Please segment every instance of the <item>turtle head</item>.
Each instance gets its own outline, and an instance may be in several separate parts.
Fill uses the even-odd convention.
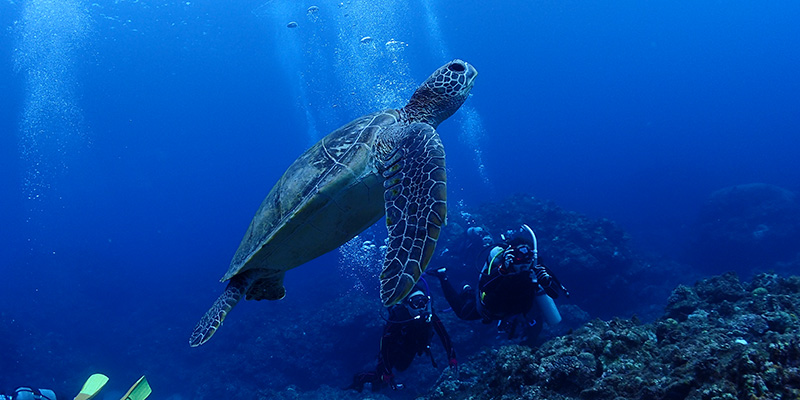
[[[457,58],[439,68],[417,89],[403,110],[409,121],[427,123],[435,128],[443,121],[455,113],[464,102],[473,86],[477,71],[473,66]]]

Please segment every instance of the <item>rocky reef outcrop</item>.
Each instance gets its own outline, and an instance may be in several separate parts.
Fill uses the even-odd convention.
[[[472,240],[467,232],[472,227],[479,227],[492,234],[495,240],[508,229],[516,229],[522,224],[528,224],[536,231],[541,261],[550,267],[572,294],[569,301],[595,317],[607,317],[637,314],[655,318],[663,307],[663,301],[677,284],[699,278],[688,265],[636,252],[632,247],[630,238],[623,228],[613,221],[604,218],[596,219],[564,209],[552,202],[525,195],[517,195],[500,202],[484,204],[476,208],[467,208],[450,212],[448,224],[440,240],[437,253],[445,253],[434,258],[431,265],[460,263],[448,259],[448,253],[460,256],[467,254],[471,261],[466,263],[469,275],[465,281],[476,280],[478,267],[485,259],[473,252],[463,252],[463,243]],[[450,253],[447,249],[459,249]]]
[[[689,261],[694,264],[715,267],[707,273],[718,273],[728,270],[735,270],[745,276],[762,269],[779,267],[778,263],[795,264],[800,255],[800,201],[795,193],[777,186],[759,183],[728,187],[712,193],[700,212],[689,252]],[[789,268],[781,272],[790,272]]]
[[[683,399],[697,400],[800,398],[800,277],[785,278],[772,274],[760,274],[748,283],[740,282],[736,274],[731,273],[699,281],[693,286],[678,286],[669,298],[664,315],[653,323],[643,324],[637,319],[594,320],[574,332],[549,341],[537,349],[521,346],[507,346],[481,352],[462,367],[460,380],[444,374],[426,399],[434,400],[471,398],[476,399]]]

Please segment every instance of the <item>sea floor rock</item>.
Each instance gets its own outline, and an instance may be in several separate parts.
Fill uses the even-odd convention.
[[[696,400],[800,398],[800,277],[785,278],[772,274],[760,274],[748,283],[741,283],[734,273],[698,281],[693,287],[681,286],[675,289],[663,316],[653,323],[643,324],[636,319],[593,320],[574,332],[551,340],[535,350],[521,345],[482,351],[464,365],[462,375],[458,381],[445,374],[425,399],[617,399],[687,399]]]
[[[702,208],[698,217],[689,251],[690,263],[728,269],[734,269],[743,276],[749,276],[755,272],[776,267],[775,263],[786,263],[800,256],[797,245],[800,241],[800,202],[796,193],[777,186],[759,183],[732,186],[721,189],[711,194]],[[789,269],[782,269],[778,271],[797,271]],[[720,273],[718,269],[708,273]]]

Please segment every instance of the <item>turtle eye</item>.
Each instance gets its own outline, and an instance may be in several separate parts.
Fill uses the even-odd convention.
[[[463,72],[467,69],[466,68],[463,64],[459,63],[451,63],[448,67],[447,66],[448,70],[455,72]]]

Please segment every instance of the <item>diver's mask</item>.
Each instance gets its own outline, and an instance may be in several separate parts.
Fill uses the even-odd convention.
[[[525,245],[520,245],[509,250],[513,251],[512,252],[512,256],[514,264],[519,265],[529,265],[533,262],[534,256],[534,252],[529,246]]]
[[[513,274],[531,269],[534,258],[534,253],[528,245],[524,244],[520,244],[520,245],[508,247],[504,252],[503,257],[503,263],[499,269],[499,272],[504,275]]]
[[[519,266],[526,265],[524,266],[529,267],[536,264],[538,260],[538,251],[537,240],[534,232],[527,224],[523,224],[517,231],[509,231],[501,237],[509,247],[506,251],[511,253],[513,264]]]
[[[417,290],[408,296],[405,301],[409,313],[413,319],[425,318],[427,322],[430,321],[431,315],[430,297],[426,295],[423,291]]]

